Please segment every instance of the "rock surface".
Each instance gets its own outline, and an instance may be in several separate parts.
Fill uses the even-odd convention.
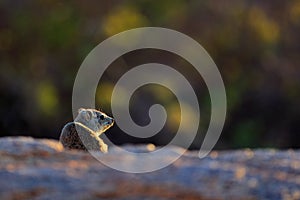
[[[155,172],[138,174],[124,173],[107,167],[86,152],[78,151],[65,151],[61,144],[54,140],[36,139],[25,137],[8,137],[0,139],[0,153],[1,157],[0,168],[0,199],[300,199],[300,151],[288,150],[284,151],[268,150],[257,150],[213,151],[205,158],[200,160],[195,152],[187,152],[171,165]],[[108,159],[118,159],[123,155],[115,149],[111,149],[108,154],[101,155]],[[147,146],[126,146],[127,149],[147,150]],[[177,147],[170,147],[170,152],[177,153]],[[164,154],[162,159],[168,159],[168,154]],[[132,162],[130,159],[123,161],[121,162]]]

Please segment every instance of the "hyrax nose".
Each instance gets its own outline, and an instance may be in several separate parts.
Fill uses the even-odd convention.
[[[110,118],[110,124],[113,124],[114,123],[114,119],[112,118]]]

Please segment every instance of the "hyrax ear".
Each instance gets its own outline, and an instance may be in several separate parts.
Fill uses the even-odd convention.
[[[93,113],[91,111],[87,110],[86,110],[83,112],[84,116],[84,117],[86,121],[90,121],[92,119]]]
[[[87,109],[82,108],[79,108],[78,111],[79,114],[81,112]]]

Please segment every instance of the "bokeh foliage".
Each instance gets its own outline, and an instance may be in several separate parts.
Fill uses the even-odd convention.
[[[228,97],[228,113],[225,127],[217,147],[222,148],[251,147],[299,147],[300,91],[299,77],[300,49],[300,2],[296,0],[284,1],[279,0],[269,1],[249,0],[217,1],[190,1],[176,0],[154,1],[149,0],[131,1],[98,1],[94,0],[82,1],[35,0],[27,1],[15,1],[1,0],[0,5],[0,103],[1,121],[0,130],[1,136],[14,135],[30,135],[36,137],[58,138],[61,129],[65,123],[72,120],[71,109],[72,88],[79,66],[90,50],[106,38],[117,33],[131,28],[147,26],[156,26],[174,29],[187,34],[204,46],[216,63],[224,79]],[[110,114],[110,98],[115,82],[128,70],[137,65],[154,61],[170,65],[186,76],[194,87],[200,101],[201,117],[199,135],[191,148],[198,148],[210,120],[210,102],[207,89],[201,78],[185,60],[167,52],[155,50],[129,52],[115,61],[109,68],[101,80],[96,96],[97,106]],[[110,136],[117,145],[126,142],[151,142],[157,144],[167,143],[177,129],[180,113],[176,98],[165,88],[157,86],[146,86],[134,94],[131,104],[132,117],[140,125],[149,123],[147,115],[149,106],[155,103],[162,103],[166,108],[169,115],[168,121],[161,134],[145,140],[140,140],[129,137],[116,127],[110,131]]]

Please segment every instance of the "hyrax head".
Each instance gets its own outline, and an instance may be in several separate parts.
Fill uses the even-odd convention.
[[[94,109],[88,109],[80,108],[78,112],[78,116],[76,117],[74,121],[77,122],[81,123],[89,128],[99,135],[104,132],[112,126],[114,122],[113,118],[112,118],[108,116],[104,113]]]

